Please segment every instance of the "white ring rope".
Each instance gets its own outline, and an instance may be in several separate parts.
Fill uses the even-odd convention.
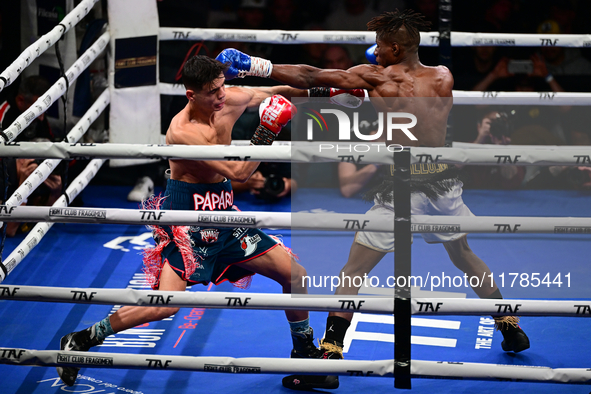
[[[11,253],[2,263],[7,271],[6,274],[0,270],[0,283],[2,283],[7,275],[11,273],[14,269],[32,250],[41,240],[47,233],[54,223],[40,222],[34,226],[24,239]],[[105,161],[102,159],[93,159],[74,180],[66,190],[68,200],[63,195],[54,203],[52,207],[58,208],[67,206],[67,201],[73,201],[82,190],[87,186],[90,181],[96,174]]]
[[[82,0],[73,10],[64,17],[62,21],[49,32],[41,37],[23,51],[15,61],[5,70],[0,75],[0,91],[16,80],[23,70],[27,67],[38,57],[53,45],[74,26],[83,19],[99,0]]]
[[[393,232],[393,216],[372,214],[314,213],[267,212],[261,211],[203,211],[181,210],[143,210],[108,208],[61,208],[34,206],[10,206],[0,205],[0,218],[7,222],[38,222],[116,224],[202,226],[264,228],[322,231],[356,231]],[[504,234],[527,233],[579,234],[591,234],[591,217],[545,217],[483,216],[444,216],[412,215],[411,233],[489,233]]]
[[[18,206],[43,182],[60,163],[61,159],[48,159],[43,161],[6,201],[5,206]],[[0,284],[5,278],[41,240],[54,223],[38,223],[27,235],[23,241],[10,254],[3,263],[8,272],[0,271]],[[82,137],[110,102],[110,94],[108,88],[98,98],[70,131],[67,136],[68,141],[75,143]],[[67,189],[66,193],[71,201],[79,194],[98,171],[104,160],[97,159],[90,162],[84,170]],[[52,206],[57,207],[67,206],[67,199],[62,195]]]
[[[18,117],[9,127],[4,130],[5,135],[9,138],[7,141],[0,135],[0,142],[7,142],[14,140],[20,133],[38,117],[42,114],[58,99],[66,92],[66,85],[64,77],[62,77],[46,91],[31,107]],[[109,43],[110,35],[108,31],[98,38],[92,46],[81,55],[78,59],[66,72],[66,76],[70,86],[78,77],[97,57],[106,48]]]
[[[195,357],[185,356],[135,354],[38,350],[15,348],[0,348],[0,364],[47,366],[70,366],[92,368],[102,368],[176,370],[202,372],[211,372],[255,374],[307,374],[357,376],[394,377],[394,360],[381,360],[371,361],[270,358]],[[419,378],[487,380],[502,381],[589,384],[591,380],[591,370],[584,368],[553,368],[542,366],[533,366],[433,361],[411,360],[411,376]]]
[[[514,92],[480,91],[463,91],[453,90],[453,105],[524,105],[547,106],[586,106],[591,105],[591,93],[573,92]]]
[[[394,305],[394,287],[391,296],[329,295],[299,295],[266,293],[200,292],[122,289],[50,287],[40,286],[0,285],[0,299],[4,300],[109,305],[120,305],[158,307],[162,306],[171,307],[262,310],[283,310],[287,309],[332,312],[354,311],[363,313],[390,314],[396,313]],[[505,315],[510,310],[524,316],[591,317],[591,300],[542,300],[520,299],[468,299],[446,298],[411,298],[411,314],[416,315]]]
[[[278,146],[265,146],[211,145],[207,146],[185,145],[121,144],[114,143],[100,144],[73,144],[62,142],[20,142],[16,144],[8,144],[0,145],[0,157],[55,158],[63,159],[86,158],[120,159],[125,158],[212,160],[262,161],[275,162],[320,162],[343,161],[344,154],[362,158],[363,163],[393,164],[393,154],[399,147],[375,143],[365,144],[341,142],[337,143],[330,142],[296,143]],[[554,165],[577,166],[591,165],[591,147],[571,146],[566,147],[550,146],[527,147],[494,145],[494,148],[486,149],[435,147],[411,147],[411,163],[426,163],[430,164],[445,163],[450,164],[501,165]]]
[[[514,365],[495,364],[460,362],[444,362],[417,360],[411,360],[411,375],[416,378],[476,380],[510,381],[519,382],[537,382],[583,384],[591,384],[591,371],[586,368],[553,368],[542,366]]]
[[[591,105],[591,93],[567,92],[517,92],[475,91],[465,91],[453,90],[453,101],[454,105],[525,105],[548,106],[566,105],[571,106],[582,106]],[[160,82],[158,86],[161,95],[168,95],[185,96],[186,90],[182,84],[173,84]],[[232,85],[226,85],[227,88]]]
[[[369,313],[390,314],[394,313],[394,304],[393,297],[375,296],[332,296],[277,294],[267,293],[202,292],[120,289],[85,288],[45,287],[39,286],[1,285],[0,299],[27,301],[76,303],[110,305],[152,306],[205,308],[269,310],[283,310],[288,309],[322,311],[341,311],[350,309],[352,304],[360,306],[360,311]]]
[[[160,27],[159,32],[159,41],[165,41],[172,40],[250,42],[278,44],[301,44],[318,43],[375,45],[376,33],[365,31],[339,31],[271,30],[237,29],[197,28],[167,27]],[[451,32],[451,45],[455,47],[485,46],[536,47],[545,46],[568,47],[591,47],[591,34],[542,34],[485,33]],[[439,46],[439,32],[421,32],[421,46]]]
[[[221,357],[202,357],[136,354],[59,351],[45,350],[41,351],[15,348],[0,348],[0,364],[50,366],[72,366],[102,368],[146,369],[159,369],[189,371],[237,373],[262,374],[284,374],[301,373],[343,375],[349,376],[361,371],[371,371],[369,376],[393,377],[394,360],[360,361],[350,360],[292,359],[282,358],[243,358]]]
[[[29,195],[42,183],[47,179],[52,172],[60,163],[62,159],[45,159],[31,174],[15,191],[7,200],[5,205],[19,205],[28,198]],[[89,109],[69,132],[67,138],[70,143],[74,143],[78,142],[110,102],[110,94],[107,88],[97,99]]]

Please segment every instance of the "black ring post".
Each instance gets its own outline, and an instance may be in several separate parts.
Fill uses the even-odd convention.
[[[396,281],[394,305],[395,309],[395,322],[394,329],[395,333],[394,354],[395,363],[394,368],[394,387],[402,389],[411,389],[411,297],[409,280],[411,273],[411,217],[410,194],[410,148],[404,148],[404,151],[394,153],[395,170],[394,175],[394,205],[395,211],[394,234],[394,244],[395,248],[394,255],[394,276]]]
[[[439,64],[445,66],[451,71],[453,71],[452,62],[451,28],[452,16],[452,0],[439,0]],[[451,111],[448,120],[445,142],[446,146],[452,146],[453,140],[453,129],[452,114]]]

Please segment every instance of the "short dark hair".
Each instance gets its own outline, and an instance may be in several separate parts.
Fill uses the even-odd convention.
[[[36,75],[32,75],[22,80],[19,86],[18,94],[23,96],[26,100],[32,100],[33,98],[42,96],[51,87],[47,79],[41,76]]]
[[[406,10],[402,12],[397,10],[384,12],[380,15],[371,19],[367,24],[368,31],[376,31],[377,35],[377,39],[384,40],[391,42],[395,41],[410,50],[417,50],[420,43],[420,30],[430,30],[431,22],[427,21],[423,15],[412,10]],[[404,34],[398,30],[404,26]]]
[[[204,55],[196,55],[187,60],[183,67],[182,74],[182,81],[186,89],[199,90],[210,87],[214,80],[219,78],[221,73],[225,72],[230,66],[217,60]]]

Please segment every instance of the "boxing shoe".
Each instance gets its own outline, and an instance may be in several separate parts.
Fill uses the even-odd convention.
[[[292,338],[293,348],[290,357],[293,358],[321,358],[321,350],[316,347],[314,343],[313,329],[310,329],[310,333],[300,333],[292,332]]]
[[[60,350],[71,351],[87,351],[92,347],[101,344],[103,341],[96,338],[93,331],[94,327],[90,327],[86,329],[78,332],[71,333],[61,338],[60,345]],[[60,379],[68,386],[74,385],[80,368],[74,367],[56,367]]]
[[[224,73],[225,78],[229,80],[237,77],[242,78],[248,75],[250,76],[269,77],[272,71],[272,63],[268,60],[256,57],[250,56],[242,52],[232,48],[226,48],[215,59],[230,66]]]
[[[529,339],[525,333],[518,324],[519,318],[515,316],[504,316],[500,317],[494,317],[496,329],[502,333],[504,339],[501,344],[502,349],[507,352],[512,351],[516,353],[520,352],[529,348],[530,344]]]
[[[316,348],[313,344],[313,335],[309,333],[309,337],[305,338],[298,346],[301,351],[296,350],[296,341],[294,338],[294,348],[291,354],[291,358],[307,358],[330,359],[343,359],[342,348],[342,344],[336,342],[332,343],[322,340],[320,344],[320,348]],[[339,381],[338,376],[330,375],[291,375],[283,378],[282,382],[283,386],[290,389],[300,391],[308,391],[316,389],[335,389],[339,387]],[[301,357],[304,353],[307,357]]]

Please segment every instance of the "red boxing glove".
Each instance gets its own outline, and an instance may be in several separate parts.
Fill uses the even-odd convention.
[[[275,95],[263,102],[259,110],[260,116],[260,125],[257,129],[250,142],[255,145],[270,145],[274,140],[284,126],[291,120],[293,111],[294,116],[297,110],[291,102],[281,95]]]
[[[331,103],[350,108],[358,108],[363,103],[363,99],[367,96],[365,89],[345,89],[322,87],[317,87],[309,89],[309,97],[329,97]]]
[[[285,125],[291,120],[293,106],[294,116],[296,109],[291,103],[291,102],[281,95],[275,95],[271,97],[270,103],[262,110],[260,124],[276,134],[278,134]]]

